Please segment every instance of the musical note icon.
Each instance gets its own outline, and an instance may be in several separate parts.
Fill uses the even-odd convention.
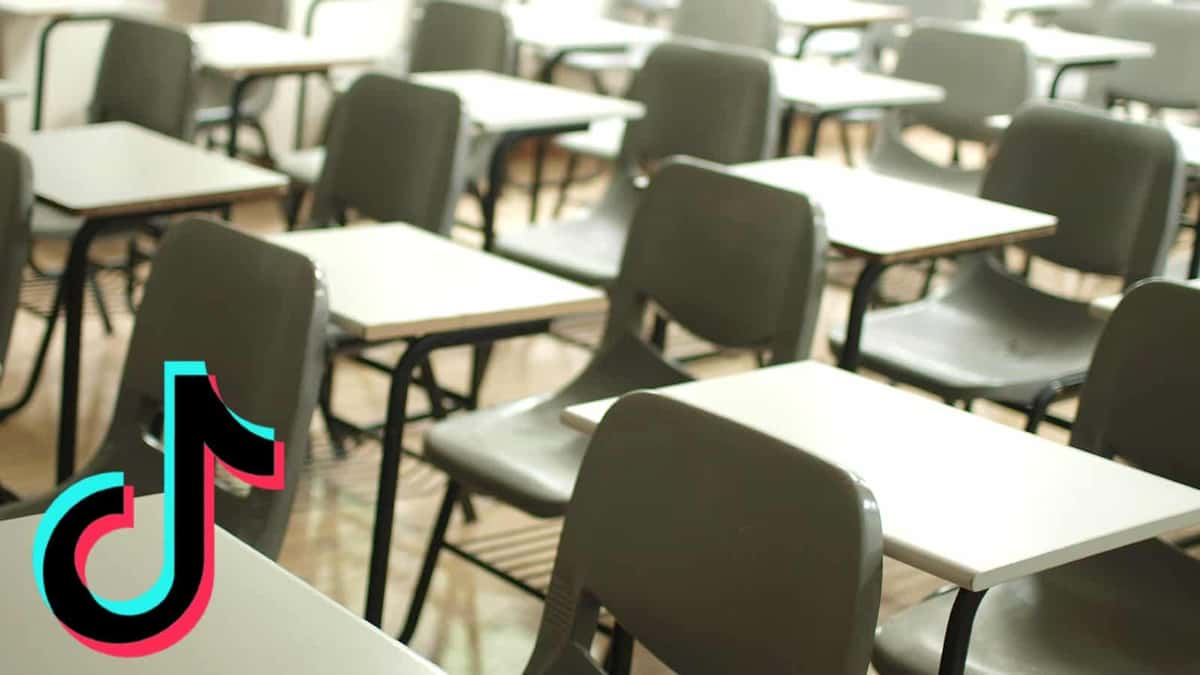
[[[164,365],[164,410],[163,414],[164,488],[163,562],[158,579],[146,592],[133,599],[115,601],[100,596],[88,588],[86,573],[88,556],[97,542],[112,531],[134,527],[133,486],[125,484],[123,473],[106,473],[82,479],[62,492],[44,515],[36,534],[33,553],[34,575],[45,603],[72,637],[92,649],[115,657],[142,657],[163,651],[182,640],[198,623],[210,601],[214,572],[214,471],[217,460],[235,477],[263,490],[284,489],[284,443],[275,440],[274,430],[244,421],[222,401],[215,377],[208,375],[204,362],[172,361]]]

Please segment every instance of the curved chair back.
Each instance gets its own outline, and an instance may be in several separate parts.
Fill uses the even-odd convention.
[[[1125,0],[1091,0],[1086,7],[1062,9],[1056,12],[1053,20],[1054,24],[1066,30],[1081,33],[1093,34],[1101,32],[1104,24],[1105,17],[1112,7],[1123,2]]]
[[[346,94],[339,98],[332,115],[324,167],[315,192],[312,225],[325,226],[345,221],[347,209],[355,209],[361,216],[383,222],[401,222],[448,235],[461,189],[469,129],[460,99],[452,92],[424,86],[385,74],[371,73],[360,77]]]
[[[607,608],[627,631],[674,671],[684,673],[864,673],[867,668],[880,600],[882,541],[879,513],[872,493],[849,473],[799,449],[731,421],[659,395],[638,392],[621,399],[605,417],[587,451],[566,519],[538,641],[525,675],[603,674],[588,655],[600,608]]]
[[[1082,397],[1071,443],[1075,447],[1110,457],[1118,456],[1163,477],[1200,488],[1200,461],[1195,442],[1195,397],[1200,388],[1200,367],[1196,366],[1195,351],[1200,342],[1200,289],[1169,281],[1153,281],[1135,287],[1122,302],[1110,320],[1099,343]]]
[[[32,167],[29,159],[19,148],[0,140],[0,174],[3,178],[0,188],[0,380],[3,379],[12,330],[18,308],[24,267],[29,259],[31,243],[30,219],[33,202],[32,179]]]
[[[303,256],[212,221],[193,220],[170,228],[163,240],[139,310],[119,390],[114,416],[102,447],[79,475],[121,470],[142,494],[162,491],[162,454],[150,440],[161,431],[165,361],[203,361],[218,382],[222,398],[241,417],[273,429],[286,446],[284,491],[247,490],[245,494],[217,489],[215,501],[216,522],[269,557],[277,557],[286,529],[300,469],[306,459],[309,427],[323,370],[323,352],[328,310],[324,287],[311,261]]]
[[[1038,257],[1088,273],[1122,276],[1128,284],[1161,274],[1168,249],[1177,232],[1184,184],[1184,165],[1176,143],[1167,129],[1117,120],[1097,110],[1067,104],[1040,103],[1029,106],[1017,115],[1002,139],[982,185],[981,197],[1053,215],[1060,221],[1054,236],[1024,243],[1024,248]]]
[[[201,21],[206,22],[218,22],[251,21],[281,28],[287,28],[290,16],[290,0],[205,0]]]
[[[765,50],[771,53],[777,52],[781,27],[780,17],[774,0],[741,0],[734,4],[727,0],[682,0],[675,12],[672,28],[674,34],[684,37],[700,39],[722,44]]]
[[[97,80],[87,119],[92,123],[119,121],[130,122],[179,139],[191,139],[196,108],[197,67],[192,40],[186,31],[178,27],[129,19],[115,19],[102,54]]]
[[[1013,114],[1034,96],[1036,81],[1036,61],[1025,43],[1019,39],[979,34],[930,21],[917,24],[901,49],[895,71],[896,77],[939,85],[945,89],[946,97],[941,103],[915,107],[903,114],[905,121],[930,127],[953,138],[964,140],[990,141],[996,136],[988,122],[990,116]]]
[[[611,291],[611,306],[605,344],[615,344],[632,333],[638,336],[648,301],[652,301],[691,333],[724,347],[771,350],[773,364],[808,358],[824,285],[826,238],[822,218],[805,196],[734,176],[719,166],[688,158],[676,158],[659,170],[642,199],[633,219],[619,277]]]
[[[1200,60],[1200,42],[1194,38],[1200,33],[1200,7],[1193,5],[1167,5],[1147,2],[1121,3],[1112,8],[1105,19],[1105,34],[1154,44],[1155,52],[1151,58],[1121,61],[1115,68],[1101,71],[1095,76],[1105,96],[1143,102],[1155,107],[1193,109],[1200,107],[1200,76],[1194,67]]]
[[[780,107],[772,68],[768,59],[756,54],[732,52],[685,44],[663,44],[653,50],[632,84],[628,97],[646,105],[646,116],[627,127],[620,155],[623,165],[633,165],[656,162],[673,155],[686,155],[724,164],[742,163],[767,158],[773,147]]]
[[[463,70],[483,70],[501,73],[512,72],[515,56],[515,44],[510,20],[504,11],[475,4],[445,0],[437,0],[426,5],[415,31],[409,68],[413,72],[425,72]]]

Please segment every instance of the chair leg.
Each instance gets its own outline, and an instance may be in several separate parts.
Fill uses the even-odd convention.
[[[307,187],[302,185],[293,183],[288,186],[288,191],[282,203],[282,208],[287,225],[288,231],[294,231],[299,225],[300,212],[303,206],[304,199],[307,193]]]
[[[408,614],[403,628],[398,637],[399,642],[408,644],[415,634],[441,551],[444,546],[446,533],[454,507],[458,502],[459,485],[451,479],[448,484],[446,492],[431,534],[430,540],[420,574],[411,600]]]
[[[96,277],[95,270],[93,269],[88,272],[88,285],[93,297],[98,313],[107,336],[113,335],[114,330],[111,317]]]
[[[335,370],[335,356],[331,348],[326,355],[325,371],[322,378],[319,390],[318,409],[326,428],[326,432],[332,449],[337,459],[345,459],[348,455],[342,436],[338,431],[339,425],[332,409],[332,400],[333,382]]]
[[[668,319],[661,315],[656,313],[650,339],[650,343],[657,348],[660,352],[665,354],[667,346],[668,333],[669,323]]]
[[[838,128],[839,126],[839,136],[841,144],[844,161],[847,166],[854,167],[855,163],[853,147],[849,132],[849,123],[844,119],[839,119]]]
[[[1060,387],[1053,385],[1041,390],[1035,397],[1031,403],[1027,419],[1026,432],[1033,434],[1037,434],[1041,425],[1045,420],[1048,413],[1049,406],[1055,401],[1062,391]]]
[[[468,394],[468,409],[477,410],[480,405],[481,392],[493,351],[495,345],[488,343],[474,347],[472,355],[472,367],[470,388]]]
[[[266,130],[260,119],[252,118],[245,121],[255,132],[259,138],[263,153],[263,158],[268,164],[273,166],[275,162]]]
[[[632,671],[633,650],[635,642],[633,637],[617,622],[613,632],[604,664],[604,669],[611,675],[630,675]]]
[[[557,199],[553,211],[553,218],[559,218],[568,200],[568,195],[570,188],[575,180],[578,168],[579,161],[579,157],[576,153],[571,153],[568,158],[567,164],[565,168],[564,176],[560,184]]]
[[[938,259],[934,258],[929,263],[925,278],[919,298],[924,299],[928,297],[932,291],[933,283],[938,273]]]

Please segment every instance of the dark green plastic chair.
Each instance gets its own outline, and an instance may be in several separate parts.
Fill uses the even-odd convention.
[[[425,440],[426,459],[449,475],[450,481],[401,640],[407,641],[414,633],[439,554],[445,544],[445,529],[461,489],[489,495],[542,519],[565,514],[587,445],[586,437],[561,425],[559,414],[571,405],[686,381],[691,378],[643,340],[644,315],[651,300],[694,334],[724,347],[768,350],[774,365],[807,358],[821,300],[826,244],[821,218],[805,197],[732,176],[718,166],[692,159],[677,159],[665,165],[649,189],[634,218],[619,280],[612,288],[610,312],[602,345],[583,374],[556,394],[457,416],[434,426]]]
[[[1126,547],[990,590],[976,614],[966,670],[971,675],[1002,673],[1054,673],[1058,675],[1084,675],[1140,673],[1178,674],[1200,672],[1200,654],[1193,645],[1195,618],[1200,609],[1200,562],[1170,543],[1156,539]],[[1200,489],[1200,455],[1196,453],[1195,402],[1200,386],[1200,372],[1195,355],[1200,339],[1200,290],[1170,282],[1156,281],[1136,287],[1116,310],[1099,344],[1071,438],[1071,446],[1107,457],[1119,458],[1145,470]],[[938,672],[941,644],[954,595],[946,593],[899,614],[879,629],[873,663],[881,675],[932,675]]]
[[[312,262],[303,256],[213,221],[193,220],[171,227],[162,241],[135,324],[111,424],[97,452],[76,477],[121,471],[141,495],[163,491],[162,453],[154,439],[162,423],[164,361],[173,360],[206,361],[208,372],[218,378],[222,397],[240,416],[276,430],[276,438],[286,443],[286,489],[277,492],[249,488],[245,494],[218,489],[215,496],[216,523],[274,559],[283,542],[298,479],[308,451],[308,434],[320,383],[328,305],[324,287]],[[59,491],[0,508],[0,520],[44,512]]]
[[[866,672],[880,601],[883,548],[879,510],[868,487],[844,470],[781,441],[718,416],[652,393],[636,393],[621,399],[606,416],[591,441],[567,515],[538,640],[525,675],[600,675],[606,672],[588,656],[602,607],[628,632],[676,673],[698,674],[861,675]]]
[[[1056,235],[1027,242],[1022,247],[1032,255],[1081,272],[1120,276],[1127,286],[1162,273],[1168,248],[1178,232],[1184,170],[1178,146],[1166,129],[1121,121],[1080,105],[1034,104],[1019,113],[1003,138],[982,186],[982,198],[1055,215],[1059,222]],[[943,294],[912,304],[867,314],[862,341],[862,367],[936,394],[951,402],[985,399],[1013,405],[1029,413],[1029,430],[1036,430],[1052,401],[1077,388],[1085,376],[1104,323],[1090,315],[1089,303],[1062,298],[1031,287],[1026,280],[1006,272],[996,255],[986,254],[961,259],[960,269]],[[831,335],[836,349],[844,343],[844,328]]]

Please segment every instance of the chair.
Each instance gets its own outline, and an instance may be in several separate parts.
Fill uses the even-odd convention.
[[[1172,544],[1155,538],[989,590],[976,615],[966,671],[971,674],[1033,672],[1063,675],[1109,673],[1200,673],[1200,657],[1192,641],[1200,591],[1200,562]],[[1195,350],[1200,341],[1200,290],[1158,280],[1133,289],[1118,308],[1099,343],[1071,438],[1071,446],[1111,458],[1117,457],[1166,478],[1200,489],[1200,468],[1195,451],[1194,394],[1200,387],[1200,371],[1195,366]],[[930,675],[937,672],[940,646],[953,598],[953,594],[936,597],[895,616],[877,634],[874,664],[881,675]]]
[[[1053,17],[1053,23],[1059,27],[1066,30],[1079,33],[1096,34],[1102,31],[1106,15],[1111,8],[1127,0],[1091,0],[1089,4],[1084,7],[1058,10]]]
[[[713,44],[775,52],[780,39],[781,23],[774,0],[743,0],[734,11],[727,0],[682,0],[676,10],[672,28],[672,34],[683,41],[700,40]],[[580,156],[614,162],[618,157],[625,124],[622,120],[609,123],[595,124],[588,130],[558,135],[554,140],[555,145],[571,154],[565,179],[561,184],[556,215],[560,213],[570,187],[575,180]],[[646,57],[645,49],[619,53],[576,52],[564,59],[566,65],[592,74],[595,89],[603,93],[607,92],[599,78],[600,73],[618,70],[633,71],[641,67]]]
[[[1147,59],[1134,59],[1118,63],[1114,68],[1099,71],[1089,79],[1092,98],[1104,102],[1107,108],[1114,100],[1143,102],[1156,111],[1166,108],[1193,110],[1200,109],[1200,79],[1193,66],[1200,57],[1200,47],[1193,38],[1200,29],[1200,7],[1192,5],[1167,5],[1144,2],[1116,4],[1107,14],[1104,24],[1105,35],[1151,43],[1155,47],[1153,56]]]
[[[848,472],[792,446],[718,416],[656,394],[638,393],[622,398],[606,416],[590,444],[567,515],[537,644],[525,675],[604,674],[589,654],[601,607],[610,610],[620,625],[676,673],[865,674],[880,603],[883,547],[879,512],[871,491]]]
[[[218,379],[223,398],[243,417],[276,430],[277,438],[286,444],[286,488],[279,492],[250,489],[244,496],[219,489],[215,495],[216,522],[269,557],[278,556],[301,468],[306,458],[309,428],[320,382],[323,339],[328,315],[326,294],[315,268],[307,258],[215,222],[194,219],[170,228],[163,240],[137,317],[110,427],[98,451],[77,477],[120,470],[141,495],[163,491],[162,454],[154,438],[162,430],[164,361],[201,359]],[[41,513],[58,492],[0,508],[0,520]]]
[[[665,44],[655,48],[634,81],[629,97],[646,105],[646,116],[627,127],[612,183],[600,204],[586,218],[545,224],[497,239],[496,251],[503,256],[593,286],[610,286],[617,277],[630,219],[639,195],[634,181],[653,164],[673,155],[687,155],[728,165],[763,159],[773,149],[779,109],[773,71],[768,59],[753,54],[728,52],[684,44]]]
[[[328,156],[316,185],[310,226],[321,227],[347,223],[346,210],[353,209],[361,216],[383,222],[403,222],[442,234],[449,234],[463,178],[462,171],[470,128],[459,97],[452,92],[423,86],[392,76],[372,72],[359,78],[337,104],[330,128]]]
[[[689,377],[642,339],[642,324],[650,300],[699,337],[727,347],[769,350],[772,364],[807,358],[820,304],[824,275],[825,236],[819,215],[803,196],[739,178],[710,163],[684,158],[668,161],[649,188],[634,217],[620,277],[611,290],[610,312],[602,345],[582,375],[558,393],[479,412],[460,415],[434,426],[425,439],[426,459],[449,475],[449,488],[434,530],[401,640],[408,642],[415,630],[441,549],[463,552],[444,537],[460,489],[491,496],[539,518],[556,518],[565,513],[586,447],[586,438],[560,424],[560,411],[575,404],[687,381]]]
[[[34,198],[32,188],[32,167],[29,159],[20,149],[6,142],[0,141],[0,174],[4,181],[0,188],[0,380],[3,379],[9,344],[19,302],[24,267],[29,258],[31,246],[30,217]]]
[[[1177,145],[1166,129],[1117,120],[1097,111],[1067,104],[1033,104],[1018,114],[1002,140],[980,192],[983,198],[1057,216],[1057,234],[1022,245],[1029,254],[1084,273],[1118,275],[1129,285],[1161,274],[1169,245],[1177,232],[1184,171]],[[985,254],[964,259],[945,294],[916,303],[868,314],[863,331],[863,365],[890,378],[926,389],[951,402],[987,399],[1012,405],[1029,414],[1029,430],[1036,430],[1052,401],[1081,384],[1104,324],[1090,315],[1088,303],[1061,298],[1033,288],[1023,279],[1007,273],[995,255]],[[839,347],[844,341],[844,331],[836,330],[832,341]]]
[[[917,23],[901,50],[895,73],[896,77],[939,85],[945,89],[946,97],[943,102],[885,114],[868,161],[869,168],[877,172],[974,196],[979,192],[983,171],[964,169],[957,165],[957,148],[960,141],[994,142],[998,135],[988,118],[999,115],[1013,115],[1034,96],[1036,82],[1034,58],[1023,41],[1011,38],[983,35],[930,22]],[[935,163],[918,154],[901,136],[906,126],[928,126],[954,140],[956,153],[951,166]]]
[[[287,30],[290,22],[290,0],[204,0],[202,22],[232,22],[251,21]],[[230,107],[235,80],[226,76],[209,73],[204,73],[200,82],[199,109],[196,114],[196,121],[199,132],[228,126],[234,114]],[[274,98],[275,82],[272,78],[252,83],[244,94],[237,116],[238,123],[250,126],[259,137],[264,156],[270,161],[274,161],[269,138],[261,119]]]
[[[427,72],[465,70],[483,70],[507,74],[514,67],[515,43],[509,18],[499,9],[461,2],[437,0],[428,3],[420,13],[421,18],[416,28],[410,59],[410,72]],[[296,226],[305,195],[317,183],[326,154],[324,147],[319,146],[281,155],[275,168],[291,178],[291,185],[285,209],[289,225]],[[480,175],[484,170],[495,144],[493,139],[476,138],[469,152],[463,179]],[[332,110],[327,125],[327,131],[334,123]]]
[[[190,139],[193,132],[196,101],[196,74],[198,69],[192,41],[186,30],[180,27],[129,19],[114,19],[101,58],[97,79],[87,114],[88,124],[119,121],[130,122],[178,139]],[[31,225],[34,239],[55,240],[70,240],[83,224],[82,219],[42,202],[35,202]],[[109,328],[108,311],[94,279],[91,284],[102,319]],[[42,272],[34,262],[34,269],[47,277],[56,273]],[[132,262],[121,266],[129,275]]]

